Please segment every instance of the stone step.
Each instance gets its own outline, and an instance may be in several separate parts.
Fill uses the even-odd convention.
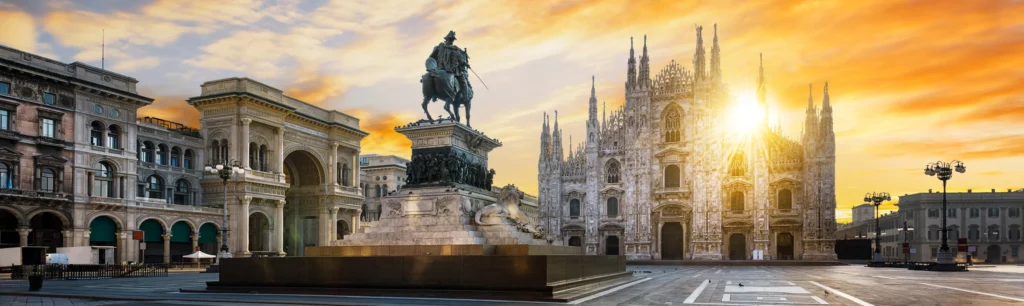
[[[434,226],[379,226],[367,228],[363,231],[368,233],[403,232],[426,232],[424,231],[435,232],[460,231],[476,231],[479,229],[474,225],[436,225]]]

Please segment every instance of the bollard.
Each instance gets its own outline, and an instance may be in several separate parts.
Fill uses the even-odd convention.
[[[29,291],[38,291],[41,289],[43,281],[43,276],[41,275],[31,275],[28,277],[29,283]]]

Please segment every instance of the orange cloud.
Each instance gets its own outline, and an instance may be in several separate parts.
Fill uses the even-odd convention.
[[[361,110],[346,110],[344,112],[360,119],[360,128],[370,134],[361,141],[361,154],[397,155],[405,158],[409,158],[411,154],[411,141],[403,135],[398,133],[394,130],[397,127],[416,121],[415,116],[406,114],[389,114],[381,116],[376,116],[365,111]]]
[[[200,128],[199,123],[200,113],[193,107],[184,102],[187,98],[183,97],[172,97],[154,97],[154,102],[150,105],[143,107],[138,110],[138,117],[140,118],[149,116],[180,123],[193,128]]]
[[[311,104],[322,106],[325,101],[329,98],[341,95],[347,87],[344,81],[341,77],[330,75],[321,75],[317,74],[312,76],[298,80],[293,84],[286,86],[285,91],[287,95]]]
[[[4,35],[0,35],[0,43],[10,47],[30,52],[36,52],[37,42],[37,33],[34,18],[27,13],[0,5],[0,28],[4,29]]]

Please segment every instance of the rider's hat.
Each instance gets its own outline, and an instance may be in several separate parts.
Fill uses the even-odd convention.
[[[456,40],[455,33],[454,31],[449,31],[449,32],[445,38],[443,39],[448,40]]]

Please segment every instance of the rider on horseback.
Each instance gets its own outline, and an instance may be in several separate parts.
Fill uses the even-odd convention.
[[[424,84],[424,101],[423,106],[428,118],[432,120],[426,108],[428,101],[440,99],[446,102],[445,109],[455,120],[459,122],[458,110],[460,106],[466,106],[466,123],[469,124],[469,111],[473,93],[472,87],[468,80],[468,69],[470,69],[467,51],[453,44],[456,39],[454,31],[450,31],[446,37],[444,42],[434,47],[428,59],[426,66],[428,72],[421,80]],[[451,112],[449,108],[451,104],[455,104],[455,113]]]

